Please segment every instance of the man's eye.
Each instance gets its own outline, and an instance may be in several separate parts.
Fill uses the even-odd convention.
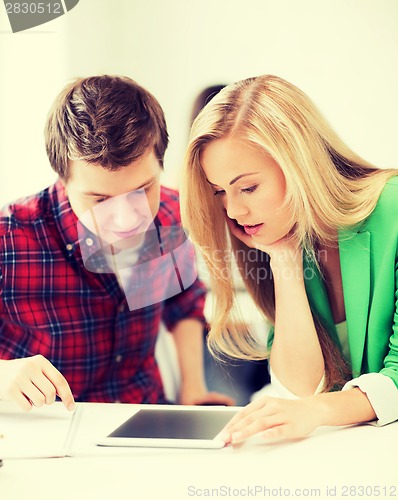
[[[140,197],[146,193],[151,189],[152,184],[129,192],[127,195],[127,196],[129,199],[133,199],[137,197]]]
[[[255,185],[247,188],[241,189],[241,192],[246,193],[252,193],[257,189],[258,185]]]

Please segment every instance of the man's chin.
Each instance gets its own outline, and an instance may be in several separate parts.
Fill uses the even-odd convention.
[[[113,241],[107,245],[107,251],[110,253],[117,253],[121,251],[126,250],[133,249],[141,246],[144,238],[143,234],[137,234],[127,238],[119,239]]]

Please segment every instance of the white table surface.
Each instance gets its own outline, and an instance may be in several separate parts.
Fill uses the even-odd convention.
[[[397,466],[398,422],[378,429],[369,425],[338,428],[320,428],[307,438],[299,441],[268,445],[256,438],[236,448],[230,446],[217,450],[118,448],[97,447],[94,443],[96,438],[107,434],[131,415],[136,407],[132,405],[112,404],[80,404],[83,410],[78,432],[73,447],[75,456],[62,458],[5,459],[0,472],[0,500],[95,499],[135,499],[140,500],[206,498],[283,498],[288,497],[325,498],[375,498],[379,490],[378,498],[393,498],[398,496],[398,470]],[[28,416],[46,432],[51,433],[51,424],[40,411],[34,409]],[[0,433],[2,420],[6,423],[5,403],[0,401]]]

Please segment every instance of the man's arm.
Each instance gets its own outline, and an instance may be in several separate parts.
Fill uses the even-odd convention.
[[[178,360],[181,373],[181,385],[179,397],[180,404],[202,404],[206,403],[230,405],[234,405],[234,400],[228,396],[214,392],[209,392],[206,386],[204,368],[203,343],[203,323],[196,319],[185,319],[178,322],[175,326],[172,331],[176,346]]]

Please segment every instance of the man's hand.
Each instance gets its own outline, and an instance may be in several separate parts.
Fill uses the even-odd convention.
[[[179,403],[185,405],[220,405],[231,406],[235,405],[235,400],[227,395],[216,392],[208,392],[205,388],[198,390],[186,389],[182,386],[179,397]]]
[[[31,357],[12,360],[0,360],[0,399],[15,401],[24,411],[29,411],[33,406],[40,407],[46,404],[52,404],[55,400],[57,394],[68,410],[73,410],[75,406],[74,399],[69,386],[66,380],[63,376],[48,360],[41,355],[37,355]]]

